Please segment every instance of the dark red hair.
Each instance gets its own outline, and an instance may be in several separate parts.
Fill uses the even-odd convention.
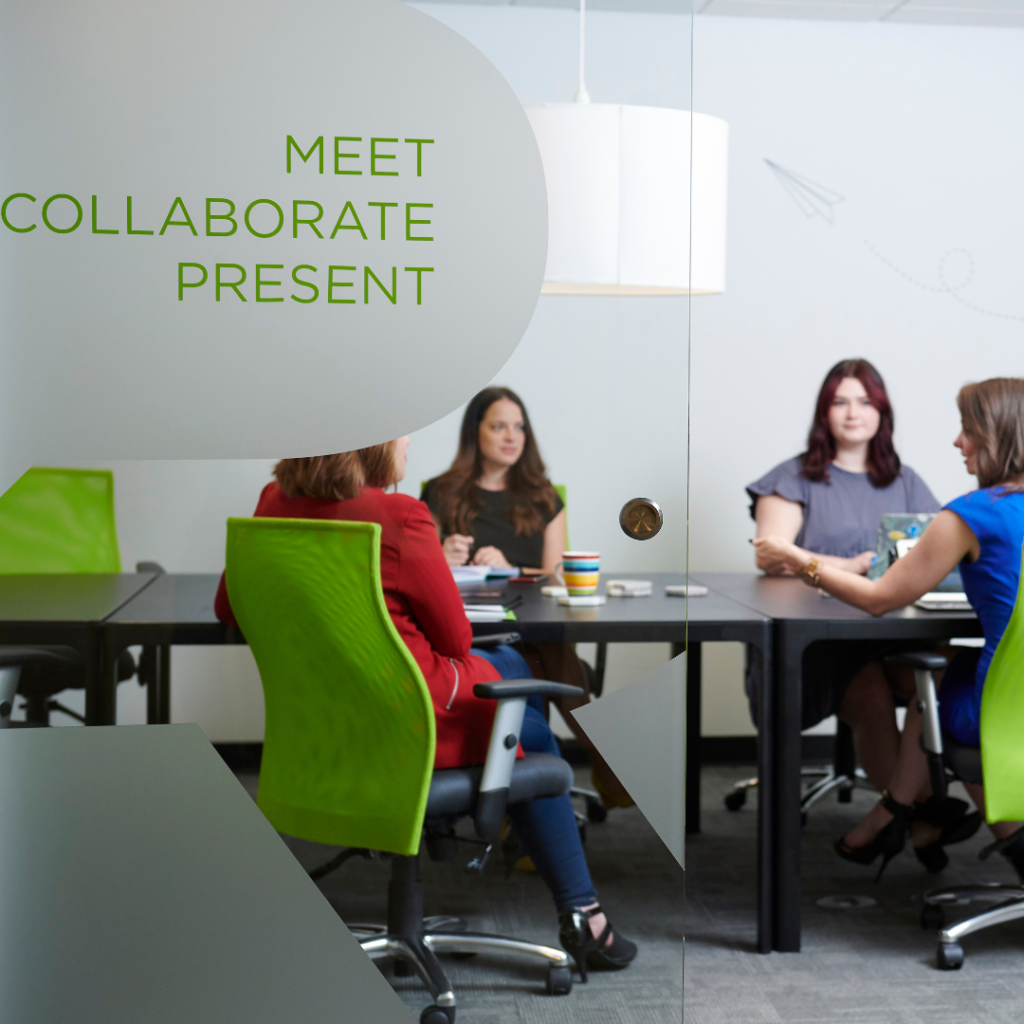
[[[830,369],[822,385],[817,400],[814,418],[808,437],[807,450],[803,456],[803,475],[814,482],[829,481],[829,467],[836,455],[836,447],[828,422],[829,411],[840,383],[846,378],[854,378],[863,385],[869,402],[880,414],[879,428],[869,444],[867,461],[869,479],[875,488],[885,488],[895,480],[900,471],[901,463],[893,444],[894,416],[882,377],[873,365],[865,359],[848,359],[838,363]]]

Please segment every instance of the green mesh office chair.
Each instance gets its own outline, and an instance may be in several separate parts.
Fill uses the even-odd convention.
[[[498,702],[485,766],[433,771],[435,728],[432,702],[420,670],[393,625],[380,586],[380,525],[334,521],[263,518],[228,520],[226,559],[228,595],[259,668],[265,696],[266,726],[257,805],[277,830],[306,840],[348,848],[331,865],[365,849],[392,855],[387,927],[353,929],[367,954],[411,966],[429,988],[434,1002],[423,1011],[421,1024],[452,1024],[457,1002],[436,953],[516,953],[538,958],[548,966],[548,991],[561,995],[572,988],[567,954],[552,947],[464,930],[464,923],[452,918],[424,918],[418,855],[423,834],[432,859],[455,857],[455,820],[472,815],[477,836],[489,848],[497,839],[507,803],[567,793],[573,776],[563,759],[534,753],[516,761],[515,752],[527,697],[576,695],[579,689],[533,679],[476,685],[475,695]]]
[[[114,511],[113,474],[106,470],[74,469],[32,467],[0,497],[0,575],[29,574],[116,573],[122,572]],[[81,687],[82,665],[80,654],[68,647],[0,648],[0,727],[8,724],[16,690],[26,701],[26,719],[30,724],[48,725],[50,711],[58,710],[81,720],[81,716],[52,699],[60,690]],[[125,651],[117,662],[118,682],[132,677],[137,672],[133,658]],[[139,563],[138,571],[163,571],[154,563]]]
[[[936,693],[931,673],[946,666],[946,658],[930,653],[908,654],[887,659],[914,668],[918,699],[922,712],[922,745],[928,758],[933,792],[944,796],[949,779],[956,778],[972,784],[984,784],[986,813],[988,822],[1024,822],[1024,612],[1024,568],[1011,618],[996,651],[984,683],[980,728],[981,748],[968,747],[940,728]],[[937,966],[945,970],[959,969],[965,959],[961,941],[967,935],[1010,921],[1024,919],[1024,884],[991,884],[937,889],[926,893],[920,922],[925,929],[938,928]],[[944,927],[944,907],[965,905],[976,899],[994,905],[949,927]],[[1024,826],[1005,839],[990,844],[978,855],[984,860],[1024,837]]]

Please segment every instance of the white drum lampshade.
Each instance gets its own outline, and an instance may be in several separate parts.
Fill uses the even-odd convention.
[[[728,125],[718,118],[676,109],[585,103],[538,103],[525,106],[539,145],[547,182],[549,234],[543,294],[659,295],[716,294],[725,290]],[[691,117],[692,121],[692,204],[691,199]]]

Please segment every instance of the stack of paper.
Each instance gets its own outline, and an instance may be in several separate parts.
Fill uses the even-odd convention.
[[[499,604],[480,604],[476,605],[468,604],[464,606],[467,617],[471,622],[484,622],[501,621],[505,619],[507,613],[505,607]]]
[[[916,606],[924,610],[944,611],[948,610],[959,611],[971,611],[971,606],[964,592],[945,592],[928,592],[915,602]]]
[[[474,566],[468,565],[451,567],[451,571],[456,583],[482,582],[487,578],[488,572],[488,567],[484,566]]]

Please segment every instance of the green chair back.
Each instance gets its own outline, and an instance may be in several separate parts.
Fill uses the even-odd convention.
[[[93,573],[121,573],[114,507],[113,474],[108,470],[66,469],[33,467],[0,496],[0,574]]]
[[[566,516],[566,538],[565,542],[566,546],[566,550],[572,550],[569,539],[568,516],[566,489],[565,485],[559,484],[552,484],[553,487],[563,504]]]
[[[984,683],[981,713],[981,750],[987,820],[991,822],[1006,821],[1024,821],[1024,595],[1024,565],[1015,604],[1009,623],[997,648]]]
[[[380,578],[380,525],[368,523],[270,518],[228,519],[226,558],[228,595],[234,612],[256,660],[265,695],[266,725],[257,803],[276,830],[311,841],[411,855],[417,853],[434,762],[435,726],[431,698],[421,672],[395,628],[385,605]]]

